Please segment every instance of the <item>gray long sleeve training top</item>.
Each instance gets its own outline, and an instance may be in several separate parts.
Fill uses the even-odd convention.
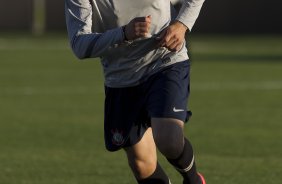
[[[188,59],[187,51],[185,43],[179,52],[172,52],[162,47],[155,47],[159,42],[155,39],[159,33],[170,24],[172,20],[177,20],[181,22],[191,30],[198,16],[204,0],[183,0],[182,8],[178,14],[174,11],[169,0],[65,0],[65,12],[67,28],[71,47],[76,56],[81,59],[88,58],[93,58],[100,57],[104,72],[105,80],[105,85],[109,87],[126,87],[138,85],[148,77],[165,67],[172,64],[183,61]],[[151,14],[152,19],[150,32],[151,36],[141,39],[134,40],[130,42],[124,41],[124,35],[122,30],[122,26],[127,25],[134,17],[143,17]]]

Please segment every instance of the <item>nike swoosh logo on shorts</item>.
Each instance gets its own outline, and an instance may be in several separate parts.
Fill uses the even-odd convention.
[[[185,110],[183,109],[176,109],[174,106],[173,111],[176,112],[183,112]]]

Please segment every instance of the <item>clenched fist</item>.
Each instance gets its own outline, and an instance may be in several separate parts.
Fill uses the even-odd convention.
[[[125,34],[125,38],[128,40],[136,40],[134,39],[145,37],[149,35],[150,33],[151,19],[151,15],[144,17],[137,17],[133,19],[126,25],[125,26],[124,30]]]

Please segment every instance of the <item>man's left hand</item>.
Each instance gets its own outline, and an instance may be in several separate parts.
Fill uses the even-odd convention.
[[[161,47],[166,47],[168,50],[173,51],[179,51],[182,47],[183,43],[185,39],[185,35],[186,31],[188,28],[182,23],[178,21],[176,21],[170,25],[161,32],[161,33],[157,38],[157,40],[160,40],[159,45]]]

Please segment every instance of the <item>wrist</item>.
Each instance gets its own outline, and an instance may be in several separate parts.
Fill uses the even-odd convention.
[[[173,23],[173,24],[179,28],[189,32],[189,28],[183,23],[177,20]]]

